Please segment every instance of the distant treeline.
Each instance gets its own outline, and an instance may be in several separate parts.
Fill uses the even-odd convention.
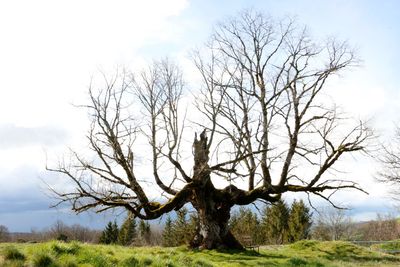
[[[10,233],[6,226],[0,226],[0,241],[5,242],[18,242],[22,243],[27,242],[42,242],[52,240],[74,240],[87,243],[96,243],[98,242],[101,231],[88,228],[78,224],[67,225],[58,219],[51,227],[41,230],[31,230],[31,232]]]
[[[259,210],[246,207],[241,207],[233,212],[229,223],[232,232],[238,240],[245,244],[250,240],[254,244],[282,244],[289,243],[304,239],[329,240],[348,240],[369,241],[374,240],[378,241],[400,239],[400,224],[394,215],[377,215],[376,220],[365,222],[353,222],[344,210],[331,208],[321,209],[317,212],[310,209],[302,200],[294,201],[289,205],[282,200],[272,205],[268,205]],[[66,241],[76,240],[81,242],[92,243],[117,244],[128,246],[149,246],[153,245],[166,246],[176,246],[189,244],[196,231],[199,222],[196,213],[184,208],[176,211],[176,216],[168,216],[164,223],[150,225],[147,221],[135,219],[130,213],[120,226],[116,221],[110,221],[103,231],[95,230],[76,224],[69,226],[60,221],[55,222],[51,227],[41,231],[32,231],[28,233],[9,233],[7,227],[0,225],[0,242],[41,242],[56,239]]]

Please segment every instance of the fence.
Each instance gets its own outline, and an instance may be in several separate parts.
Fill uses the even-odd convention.
[[[398,247],[399,249],[377,249],[378,251],[391,254],[398,254],[400,253],[400,241],[349,241],[352,243],[360,246],[364,246],[370,248],[370,250],[372,245],[385,244],[398,244],[394,247]]]

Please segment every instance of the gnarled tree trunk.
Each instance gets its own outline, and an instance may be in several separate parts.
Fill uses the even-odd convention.
[[[203,249],[226,248],[243,249],[243,247],[232,234],[229,229],[229,224],[230,212],[232,205],[226,198],[220,198],[221,191],[214,187],[210,179],[210,169],[208,165],[209,153],[207,145],[207,138],[204,130],[199,139],[196,137],[193,145],[194,149],[194,172],[193,179],[196,185],[192,193],[191,203],[198,213],[199,221],[195,236],[191,242],[191,246]]]
[[[216,189],[212,189],[207,187],[206,190],[196,190],[196,200],[192,202],[193,205],[198,213],[198,223],[195,235],[190,245],[195,248],[206,249],[222,248],[243,249],[243,247],[232,234],[229,228],[229,222],[231,206],[226,204],[226,203],[215,201]]]

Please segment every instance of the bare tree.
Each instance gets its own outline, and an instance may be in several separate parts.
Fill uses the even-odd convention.
[[[378,173],[377,178],[380,182],[389,184],[390,186],[393,199],[399,201],[400,185],[400,126],[397,126],[395,133],[394,138],[391,139],[389,146],[383,146],[383,154],[379,159],[382,166],[382,170]]]
[[[353,124],[339,115],[334,106],[329,108],[322,93],[330,77],[357,63],[352,51],[347,44],[332,40],[320,45],[313,42],[305,29],[300,29],[292,20],[276,22],[262,14],[249,11],[218,25],[206,49],[192,53],[203,82],[201,88],[194,92],[196,111],[191,105],[181,106],[189,101],[181,71],[176,65],[166,60],[155,63],[146,70],[132,76],[124,74],[105,80],[105,87],[95,91],[92,86],[89,91],[90,103],[88,107],[93,122],[87,135],[90,149],[94,152],[95,158],[88,158],[74,151],[72,162],[62,162],[58,167],[49,169],[67,176],[75,185],[75,190],[64,192],[54,189],[61,202],[71,202],[73,211],[80,212],[95,208],[99,212],[112,208],[123,207],[140,219],[151,220],[190,203],[198,213],[199,223],[192,245],[199,248],[242,247],[231,233],[228,224],[231,208],[235,205],[246,205],[257,200],[276,203],[284,192],[303,192],[321,197],[331,202],[330,197],[337,190],[349,188],[361,190],[354,182],[336,179],[333,167],[345,154],[364,150],[371,133],[362,121]],[[143,174],[138,170],[146,155],[150,155],[153,181],[168,199],[164,202],[151,196],[148,173]],[[147,151],[143,143],[143,139],[148,141]],[[192,129],[201,130],[200,134],[194,134]],[[190,164],[190,155],[194,161]]]
[[[61,220],[57,220],[51,227],[49,232],[53,237],[55,239],[59,239],[68,238],[69,227],[62,221]]]
[[[364,240],[380,241],[387,240],[395,240],[399,238],[400,234],[400,228],[397,217],[392,214],[380,214],[378,213],[375,220],[372,220],[363,224],[359,227],[360,229],[360,234]]]
[[[346,209],[336,209],[332,207],[328,207],[320,210],[317,216],[315,224],[313,228],[312,235],[314,239],[323,240],[350,240],[354,238],[356,231],[354,224],[351,219],[346,213]]]
[[[10,236],[9,231],[7,227],[3,225],[0,225],[0,242],[6,242],[10,240]]]

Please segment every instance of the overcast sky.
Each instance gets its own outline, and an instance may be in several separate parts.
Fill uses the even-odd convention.
[[[64,182],[44,171],[48,155],[61,155],[71,146],[81,144],[87,127],[86,112],[75,108],[73,104],[84,103],[91,76],[99,70],[113,70],[116,66],[139,67],[154,59],[167,56],[181,63],[190,77],[191,66],[187,56],[190,49],[205,42],[216,22],[245,8],[254,8],[278,18],[288,15],[296,17],[299,22],[308,26],[312,35],[319,38],[334,36],[348,41],[357,48],[359,57],[363,59],[362,66],[344,74],[335,84],[334,101],[353,116],[365,119],[372,119],[372,125],[385,139],[390,136],[394,123],[400,119],[400,91],[397,80],[400,68],[400,55],[398,48],[400,41],[400,2],[395,0],[390,1],[346,0],[323,1],[301,0],[261,0],[257,1],[241,0],[172,0],[144,1],[122,0],[64,0],[24,0],[0,1],[0,224],[6,225],[11,231],[28,231],[32,228],[40,229],[60,218],[68,223],[79,223],[101,228],[111,216],[88,214],[77,216],[64,209],[48,209],[53,200],[47,196],[42,179],[49,179],[61,186]],[[352,215],[359,220],[373,218],[376,213],[391,210],[391,204],[385,196],[386,192],[384,186],[374,183],[373,176],[377,166],[372,160],[365,159],[352,162],[348,171],[370,194],[344,193],[340,195],[340,202],[353,205]]]

